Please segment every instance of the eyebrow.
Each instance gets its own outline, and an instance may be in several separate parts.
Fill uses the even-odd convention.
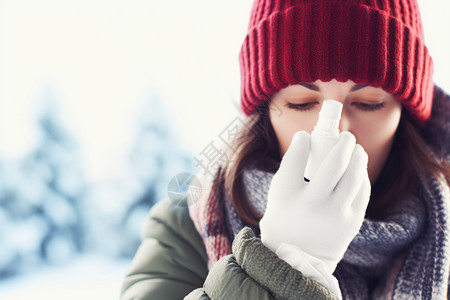
[[[316,84],[310,83],[300,82],[299,85],[303,86],[311,90],[316,91],[320,91],[320,89]],[[359,90],[370,85],[366,84],[357,84],[353,86],[350,91],[352,92],[355,91]]]
[[[317,85],[310,83],[300,82],[299,85],[303,86],[309,89],[316,91],[320,91],[320,89]]]
[[[356,84],[358,85],[354,85],[350,91],[352,92],[355,91],[359,90],[365,87],[369,86],[369,84],[362,84],[364,85]]]

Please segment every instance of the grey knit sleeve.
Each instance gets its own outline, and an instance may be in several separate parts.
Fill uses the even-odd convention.
[[[276,254],[266,247],[259,238],[256,238],[253,232],[249,227],[244,227],[235,238],[232,246],[232,250],[238,264],[251,278],[264,288],[271,292],[275,299],[325,299],[329,300],[333,299],[337,299],[335,295],[319,283],[302,275],[302,273],[294,269],[287,263],[279,258]]]

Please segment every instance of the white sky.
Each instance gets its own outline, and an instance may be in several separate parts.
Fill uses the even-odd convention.
[[[238,113],[239,77],[238,53],[247,28],[251,0],[205,0],[201,1],[137,0],[25,0],[0,0],[0,154],[12,159],[22,156],[36,140],[36,127],[31,123],[39,110],[38,101],[47,88],[51,88],[60,105],[66,124],[80,142],[86,170],[92,180],[119,172],[116,162],[122,159],[132,141],[134,121],[137,111],[153,90],[159,93],[171,115],[171,119],[186,144],[197,154],[226,127]],[[435,62],[435,81],[450,92],[450,17],[450,0],[420,0],[427,44]]]

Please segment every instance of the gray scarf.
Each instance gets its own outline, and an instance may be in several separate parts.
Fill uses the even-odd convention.
[[[448,188],[446,184],[440,185],[436,180],[428,178],[422,178],[422,185],[413,196],[402,199],[384,215],[381,221],[365,219],[359,232],[351,243],[342,260],[338,265],[334,274],[338,279],[344,299],[443,299],[447,292],[449,269],[449,217],[448,205],[449,199]],[[266,207],[268,191],[273,174],[256,169],[245,170],[243,178],[249,201],[256,212],[263,216]],[[226,198],[227,224],[234,237],[244,226],[231,203]]]

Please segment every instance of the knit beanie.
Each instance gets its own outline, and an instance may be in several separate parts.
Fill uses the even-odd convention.
[[[255,0],[252,10],[248,30],[239,55],[241,71],[241,108],[246,115],[252,114],[275,93],[285,87],[303,82],[311,83],[317,80],[328,81],[335,79],[342,82],[351,80],[358,84],[368,84],[375,87],[380,87],[397,98],[414,119],[420,123],[425,123],[431,114],[433,85],[432,79],[433,67],[432,60],[424,43],[423,30],[417,0]]]

